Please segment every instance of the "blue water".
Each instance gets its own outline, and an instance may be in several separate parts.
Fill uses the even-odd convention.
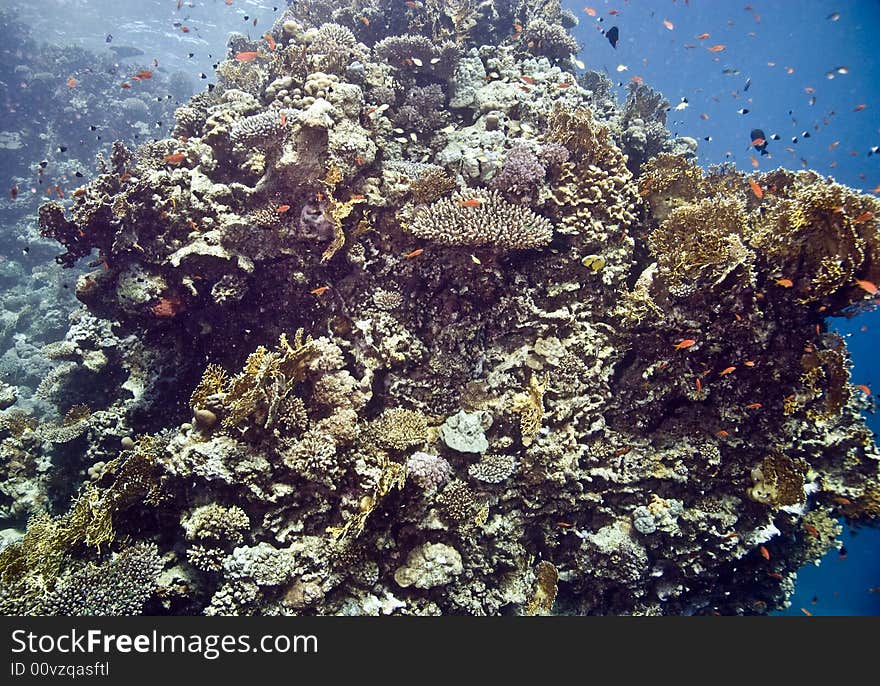
[[[565,3],[582,20],[576,34],[585,46],[581,56],[587,68],[604,70],[623,89],[631,77],[639,77],[668,98],[673,108],[686,97],[688,108],[669,111],[668,125],[675,135],[690,136],[699,141],[699,160],[703,166],[731,162],[749,172],[757,161],[758,170],[811,168],[849,186],[870,192],[880,185],[880,155],[867,156],[870,146],[880,145],[880,104],[875,87],[880,81],[880,61],[877,57],[875,31],[880,22],[880,3],[873,1],[830,2],[781,0],[753,2],[730,2],[719,0],[640,0],[605,2],[589,0],[583,4]],[[801,570],[789,610],[777,614],[802,615],[802,607],[814,615],[880,615],[880,594],[867,590],[880,585],[880,530],[845,528],[840,538],[847,552],[844,560],[836,550],[829,553],[818,567],[810,565]],[[854,364],[852,382],[880,389],[880,364],[876,356],[880,314],[875,312],[847,321],[829,321],[830,327],[846,336]],[[781,137],[769,142],[769,156],[756,156],[749,146],[753,127]],[[619,26],[620,40],[615,50],[599,30]],[[868,424],[876,433],[880,427],[880,417],[868,416]],[[724,51],[710,52],[708,46],[725,45]],[[587,5],[597,12],[593,18],[584,11]],[[706,32],[710,38],[696,38]]]
[[[810,167],[837,181],[868,192],[880,187],[880,155],[867,156],[870,146],[880,145],[880,100],[875,92],[880,76],[874,31],[880,24],[880,1],[729,1],[721,0],[587,0],[576,4],[567,0],[562,4],[576,13],[582,24],[574,31],[585,47],[580,56],[587,68],[606,71],[624,94],[627,81],[636,76],[666,95],[673,107],[686,97],[688,108],[669,111],[668,127],[676,134],[699,140],[699,160],[703,166],[733,161],[741,170]],[[262,35],[286,3],[210,0],[188,0],[178,9],[176,0],[46,0],[40,3],[0,0],[0,6],[19,8],[21,20],[33,27],[35,37],[42,41],[79,45],[94,50],[106,49],[106,34],[113,34],[113,45],[132,45],[144,50],[146,61],[157,57],[162,69],[185,71],[200,88],[211,75],[213,64],[225,51],[226,36],[232,31]],[[819,566],[802,569],[788,614],[802,615],[802,607],[813,614],[859,615],[880,614],[880,595],[867,589],[880,586],[880,529],[844,530],[841,539],[848,552],[844,560],[833,550]],[[875,354],[880,311],[830,324],[847,337],[854,364],[853,381],[880,390],[880,367]],[[769,143],[770,156],[758,157],[750,147],[750,131],[756,127],[781,137]],[[621,39],[614,50],[600,30],[618,25]],[[876,414],[867,419],[875,433],[880,427]],[[724,51],[707,51],[713,45],[724,45]],[[586,5],[595,9],[595,18],[585,13]],[[185,33],[175,23],[183,23],[191,29]]]

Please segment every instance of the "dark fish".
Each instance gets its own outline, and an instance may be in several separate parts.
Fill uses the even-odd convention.
[[[125,59],[138,56],[141,56],[145,54],[143,50],[130,46],[110,46],[109,50],[113,51],[118,59]]]
[[[59,149],[59,153],[63,153],[67,151],[67,146],[61,145],[60,145],[58,149]]]
[[[726,75],[735,75],[733,76],[740,74],[740,70],[735,68],[726,68],[724,69],[723,69],[722,73]]]
[[[612,47],[616,49],[617,44],[619,39],[619,30],[617,26],[612,26],[609,30],[604,32],[605,37],[607,38]]]
[[[705,138],[704,136],[704,141],[710,142],[712,141],[712,137],[710,136],[706,136]]]
[[[747,78],[745,85],[743,90],[744,92],[749,90],[751,83],[751,79],[749,78]]]
[[[82,178],[83,176],[83,175],[80,171],[76,171],[75,174],[76,177],[78,178]]]
[[[745,108],[741,108],[743,109],[737,110],[737,113],[744,115],[749,113],[749,110]]]
[[[827,20],[833,21],[837,21],[841,18],[839,17],[841,16],[839,12],[833,12],[826,17]]]
[[[755,128],[751,131],[750,138],[754,147],[763,155],[768,155],[767,148],[767,139],[763,130]]]
[[[780,136],[779,135],[774,133],[775,134],[771,134],[770,139],[773,140],[780,140]]]
[[[880,154],[880,146],[873,146],[868,150],[868,155],[869,157],[875,154]]]
[[[108,43],[112,42],[113,37],[111,36],[113,35],[108,33],[105,39],[105,42]]]

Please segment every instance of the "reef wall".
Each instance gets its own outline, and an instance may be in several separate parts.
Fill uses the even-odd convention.
[[[131,149],[117,142],[98,175],[65,202],[47,202],[38,211],[41,231],[64,246],[64,267],[91,256],[96,268],[76,281],[82,308],[65,337],[45,351],[57,363],[39,389],[67,415],[59,424],[40,423],[9,403],[0,420],[5,515],[29,519],[26,534],[9,532],[0,556],[0,605],[5,613],[116,614],[755,614],[781,606],[792,591],[795,570],[837,545],[838,515],[870,521],[880,513],[877,446],[862,417],[871,397],[850,384],[845,342],[825,329],[824,319],[875,307],[880,264],[879,202],[810,171],[747,175],[727,166],[703,171],[694,162],[695,140],[669,136],[662,96],[636,83],[620,107],[605,76],[578,68],[573,15],[552,2],[370,2],[293,2],[261,41],[233,34],[215,86],[176,110],[174,136]],[[48,484],[52,469],[81,484],[69,503]]]

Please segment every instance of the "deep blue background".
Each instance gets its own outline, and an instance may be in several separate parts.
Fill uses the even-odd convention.
[[[880,145],[878,125],[880,70],[875,32],[880,23],[880,3],[873,1],[826,2],[786,0],[739,2],[720,0],[639,0],[608,2],[588,0],[580,4],[564,2],[582,21],[575,33],[585,46],[580,56],[588,69],[604,70],[617,83],[622,97],[627,80],[636,75],[666,96],[674,107],[685,97],[690,105],[682,111],[669,111],[668,126],[675,134],[694,137],[700,142],[699,159],[704,166],[733,160],[744,172],[754,169],[749,143],[751,128],[762,128],[768,137],[777,132],[782,140],[769,142],[770,156],[754,156],[762,172],[778,167],[793,169],[808,167],[850,186],[870,192],[880,184],[880,155],[867,156],[870,146]],[[880,595],[867,589],[880,586],[880,529],[855,530],[846,527],[841,538],[848,552],[845,560],[834,550],[819,565],[802,568],[790,609],[779,614],[802,615],[801,607],[816,615],[880,615]],[[847,337],[854,364],[852,382],[880,389],[880,364],[877,359],[877,334],[880,330],[880,313],[874,312],[849,320],[829,320],[829,325]],[[606,29],[618,25],[621,39],[614,50],[598,29]],[[880,426],[877,415],[870,415],[867,422],[876,433]],[[844,66],[848,72],[828,79],[826,73]],[[725,45],[725,51],[710,53],[708,46]],[[588,6],[597,11],[592,18],[583,9]],[[707,40],[696,39],[702,32],[711,34]],[[857,113],[854,108],[862,103],[868,106]],[[828,17],[836,11],[841,16],[835,21]],[[672,31],[664,25],[664,19],[674,24]],[[724,70],[739,70],[739,74],[724,74]],[[744,91],[747,78],[752,81],[748,91]],[[618,64],[629,68],[618,72]]]

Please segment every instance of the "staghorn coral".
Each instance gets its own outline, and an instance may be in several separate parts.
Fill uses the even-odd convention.
[[[460,191],[416,210],[409,229],[415,236],[447,245],[481,246],[488,245],[501,250],[510,249],[535,249],[543,247],[551,241],[554,228],[546,218],[504,200],[496,190],[473,189],[468,191]]]

